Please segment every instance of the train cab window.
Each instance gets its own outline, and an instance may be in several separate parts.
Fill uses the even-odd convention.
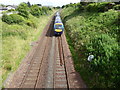
[[[62,29],[62,25],[56,25],[56,29]]]

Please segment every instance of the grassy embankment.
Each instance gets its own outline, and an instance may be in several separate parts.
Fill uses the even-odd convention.
[[[120,53],[120,49],[119,45],[120,45],[119,41],[120,37],[120,33],[118,25],[118,12],[114,10],[110,10],[105,12],[93,12],[81,11],[77,8],[73,7],[67,7],[62,10],[62,17],[65,27],[65,31],[71,52],[74,60],[75,68],[80,74],[87,85],[87,86],[91,88],[95,87],[99,88],[99,87],[103,88],[110,87],[119,87],[120,75],[119,77],[120,71],[119,72],[120,61],[119,63],[120,58],[119,53]],[[94,55],[94,59],[91,62],[87,61],[87,59],[89,55]]]
[[[31,15],[30,18],[36,24],[36,28],[34,28],[24,24],[22,25],[14,24],[10,25],[5,23],[6,22],[0,22],[1,25],[2,23],[2,77],[3,81],[6,79],[10,72],[14,72],[18,67],[21,61],[26,55],[30,49],[31,48],[30,43],[36,41],[40,35],[41,33],[48,21],[55,11],[51,11],[50,14],[51,15],[43,15],[38,18],[35,17]]]

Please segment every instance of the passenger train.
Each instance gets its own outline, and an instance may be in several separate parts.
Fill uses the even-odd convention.
[[[57,35],[61,35],[62,34],[64,30],[64,26],[60,17],[60,15],[58,11],[55,16],[54,29],[54,34]]]

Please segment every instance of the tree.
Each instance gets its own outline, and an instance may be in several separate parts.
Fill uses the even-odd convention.
[[[42,9],[43,13],[47,14],[48,8],[48,7],[43,6]]]
[[[39,6],[43,6],[41,4],[37,4]]]
[[[3,4],[0,4],[0,6],[5,7],[7,6]]]
[[[26,18],[30,17],[29,16],[29,8],[27,4],[26,3],[22,3],[18,6],[17,10],[19,13],[18,14]]]
[[[29,8],[31,5],[29,1],[27,3]]]
[[[41,7],[40,9],[38,5],[33,5],[32,7],[31,5],[30,12],[33,16],[39,17],[42,13],[41,10]]]

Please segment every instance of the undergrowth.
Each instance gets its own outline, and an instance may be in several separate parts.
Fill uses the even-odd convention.
[[[119,77],[120,71],[119,72],[120,65],[120,61],[119,63],[120,58],[119,53],[120,55],[120,47],[119,38],[120,34],[119,27],[119,23],[118,18],[119,12],[111,9],[105,12],[88,12],[85,10],[81,11],[79,8],[71,7],[67,7],[62,10],[62,14],[61,15],[65,26],[65,30],[70,49],[74,60],[75,68],[80,74],[87,85],[88,87],[95,88],[119,87],[120,75]],[[87,59],[89,55],[94,55],[94,58],[90,63]]]

